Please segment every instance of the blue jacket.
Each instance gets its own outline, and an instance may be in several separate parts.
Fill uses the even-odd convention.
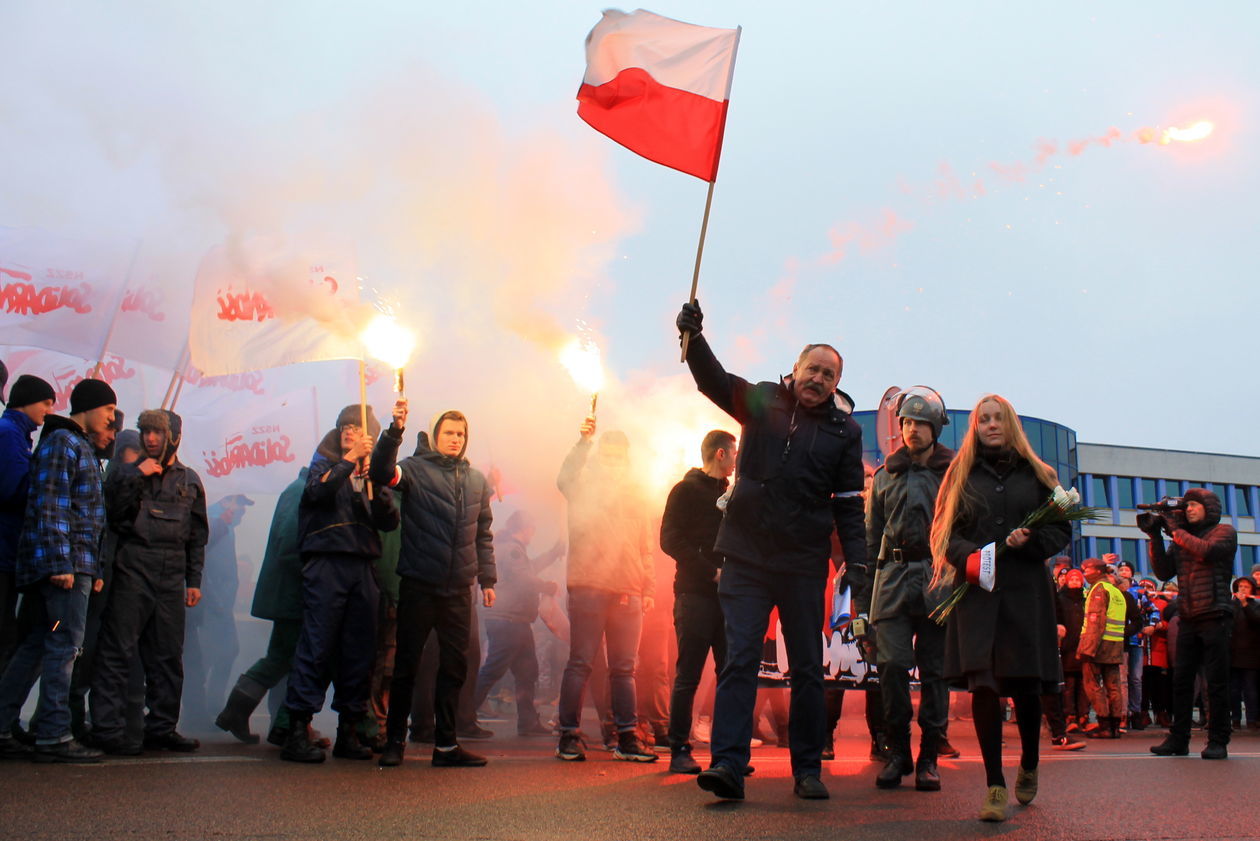
[[[20,588],[59,574],[87,574],[97,578],[101,575],[99,548],[106,522],[100,465],[86,433],[73,420],[50,414],[45,421],[44,430],[33,457],[30,492],[18,550],[15,581]]]
[[[351,480],[355,465],[321,447],[312,460],[299,506],[299,545],[304,560],[314,554],[346,555],[373,562],[381,555],[382,547],[378,531],[392,531],[399,526],[399,515],[391,490],[386,487],[373,487],[373,501],[368,502],[366,488],[355,489]]]
[[[28,492],[33,433],[37,427],[31,418],[17,409],[7,408],[0,417],[0,573],[12,573],[15,569],[18,543],[25,514]]]

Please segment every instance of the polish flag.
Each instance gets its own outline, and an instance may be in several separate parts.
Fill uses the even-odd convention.
[[[586,39],[587,69],[577,96],[579,116],[594,128],[643,157],[711,182],[716,178],[740,29],[721,29],[683,23],[639,9],[631,14],[608,9]]]

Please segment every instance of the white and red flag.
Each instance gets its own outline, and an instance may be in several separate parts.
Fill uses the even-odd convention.
[[[645,158],[713,183],[716,179],[740,29],[713,28],[683,23],[641,9],[629,14],[616,10],[607,10],[586,39],[587,69],[577,96],[579,116],[592,127]]]
[[[348,249],[320,247],[316,250],[300,247],[281,238],[263,237],[216,247],[206,255],[197,271],[188,336],[191,363],[205,376],[235,374],[303,362],[360,357],[362,352],[358,334],[362,327],[364,307],[360,302],[352,252]]]
[[[100,243],[75,239],[40,230],[0,227],[0,344],[43,348],[86,359],[100,359],[115,314],[121,303],[134,243]]]

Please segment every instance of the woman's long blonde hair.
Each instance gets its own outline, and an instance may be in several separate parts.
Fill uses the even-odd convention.
[[[952,582],[954,570],[947,560],[947,552],[956,519],[964,513],[969,513],[976,501],[966,491],[966,483],[975,463],[979,443],[977,430],[980,407],[987,402],[994,402],[1001,408],[1004,437],[1007,446],[1029,462],[1040,481],[1050,490],[1060,483],[1056,471],[1038,457],[1031,447],[1018,416],[1010,402],[998,394],[986,394],[980,398],[970,414],[967,432],[959,447],[957,454],[946,471],[936,499],[930,542],[933,560],[933,575],[930,587]]]

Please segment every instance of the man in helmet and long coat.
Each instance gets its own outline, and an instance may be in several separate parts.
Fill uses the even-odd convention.
[[[904,391],[895,405],[903,443],[874,475],[867,506],[867,551],[876,568],[870,593],[859,593],[856,598],[859,615],[868,609],[877,642],[876,660],[886,721],[890,758],[875,780],[879,788],[898,787],[902,777],[914,773],[917,790],[934,791],[940,788],[937,760],[938,746],[947,722],[948,690],[942,676],[945,630],[928,616],[947,593],[928,589],[933,570],[929,541],[936,495],[954,452],[938,442],[942,427],[949,422],[943,402],[936,391],[922,385]],[[912,762],[910,748],[912,707],[910,693],[910,670],[917,666],[921,683],[919,721],[921,739],[917,764]]]

